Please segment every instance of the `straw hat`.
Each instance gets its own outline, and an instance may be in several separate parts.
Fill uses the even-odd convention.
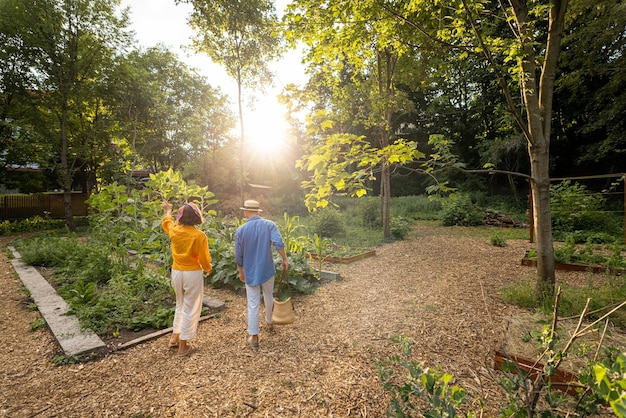
[[[239,209],[250,211],[258,212],[262,212],[262,209],[260,209],[260,206],[258,201],[254,200],[246,200],[244,203],[243,207]]]

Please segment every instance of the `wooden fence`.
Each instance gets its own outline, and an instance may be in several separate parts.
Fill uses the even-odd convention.
[[[64,206],[62,193],[55,193],[53,194],[13,195],[4,195],[0,196],[0,220],[13,220],[30,218],[36,216],[46,217],[58,219],[65,218]],[[72,210],[74,216],[86,216],[88,213],[88,204],[85,202],[89,195],[85,193],[72,193]]]

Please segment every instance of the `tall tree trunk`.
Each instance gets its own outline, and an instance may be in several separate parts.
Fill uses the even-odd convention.
[[[534,294],[539,301],[553,296],[555,284],[555,268],[554,253],[551,223],[550,198],[549,157],[549,149],[545,146],[539,146],[529,145],[529,153],[531,160],[531,180],[533,212],[536,241],[537,257],[537,279]]]
[[[73,178],[68,160],[68,150],[67,125],[68,112],[67,105],[65,102],[62,106],[60,126],[61,142],[62,145],[60,158],[61,162],[61,166],[58,175],[63,191],[64,213],[65,213],[66,223],[70,231],[76,231],[76,227],[74,221],[72,207],[72,188]]]
[[[390,228],[390,168],[388,162],[384,161],[382,164],[381,177],[381,213],[383,232],[383,238],[388,241],[391,237]]]
[[[392,110],[390,107],[390,101],[394,94],[393,78],[395,62],[395,57],[391,51],[387,50],[382,50],[377,52],[378,87],[379,97],[382,99],[384,107],[384,126],[381,127],[381,135],[379,140],[381,149],[387,147],[390,142],[390,128],[392,120]],[[383,159],[381,170],[381,216],[383,232],[383,238],[388,241],[391,237],[390,226],[390,213],[391,191],[390,178],[391,172],[389,162]]]
[[[246,175],[245,171],[246,149],[244,122],[242,98],[242,81],[240,71],[237,79],[238,101],[238,113],[240,125],[240,138],[239,161],[239,178],[237,182],[241,201],[243,203],[245,196],[245,187]]]
[[[549,154],[553,98],[557,64],[568,0],[551,0],[548,21],[548,34],[540,77],[537,79],[537,59],[533,43],[534,36],[526,0],[510,0],[514,14],[516,26],[519,31],[523,56],[521,60],[523,95],[526,113],[526,125],[521,124],[521,118],[517,118],[527,140],[531,167],[531,185],[533,197],[533,210],[537,243],[537,281],[535,287],[535,296],[540,299],[550,298],[554,295],[555,277],[555,267],[550,208],[550,195]]]

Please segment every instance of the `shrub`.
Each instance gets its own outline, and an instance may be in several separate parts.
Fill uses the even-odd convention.
[[[397,240],[403,240],[410,233],[412,224],[406,219],[402,217],[392,217],[390,221],[390,232],[392,237]]]
[[[460,195],[460,196],[442,201],[442,210],[441,219],[444,226],[475,226],[483,224],[483,212],[471,200],[468,195]]]
[[[615,237],[615,232],[621,230],[618,219],[605,209],[607,204],[606,200],[602,195],[592,193],[583,185],[566,181],[551,186],[551,213],[553,226],[556,231],[563,232],[586,231],[584,236],[579,237],[576,242],[585,242],[590,234],[598,233],[604,233]]]
[[[34,216],[34,217],[21,220],[11,221],[7,220],[0,222],[0,236],[5,235],[9,235],[13,233],[34,232],[46,230],[61,229],[65,227],[66,223],[64,219],[48,219],[38,216]],[[76,225],[79,226],[87,224],[84,218],[76,218]]]
[[[494,232],[490,237],[491,246],[492,245],[498,247],[504,247],[507,245],[506,240],[500,233],[496,232]]]
[[[375,228],[380,228],[382,224],[381,216],[381,212],[380,199],[374,198],[361,198],[358,202],[357,211],[359,219],[362,221],[363,226],[374,229]]]
[[[312,223],[313,233],[315,233],[322,237],[326,237],[331,238],[342,234],[345,230],[344,221],[342,215],[337,209],[325,208],[315,213],[312,218]]]

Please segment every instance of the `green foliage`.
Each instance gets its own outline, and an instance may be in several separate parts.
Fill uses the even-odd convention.
[[[498,247],[506,247],[507,243],[505,238],[497,231],[492,233],[490,237],[490,241],[491,245]]]
[[[293,291],[307,294],[312,293],[313,289],[312,284],[319,278],[313,270],[310,265],[307,256],[310,244],[310,240],[305,236],[300,235],[297,233],[305,228],[300,222],[300,217],[296,216],[291,217],[286,213],[283,214],[283,222],[277,224],[283,238],[289,261],[288,277],[287,279],[290,286]],[[282,272],[282,259],[276,256],[275,261],[277,272],[277,278]],[[278,280],[275,280],[275,287],[278,288]]]
[[[16,241],[16,247],[22,256],[23,261],[31,265],[54,267],[53,281],[59,294],[64,297],[70,308],[70,312],[76,315],[84,328],[90,328],[95,332],[101,334],[124,328],[136,329],[139,322],[149,327],[158,322],[163,326],[168,326],[162,321],[158,321],[161,316],[159,309],[163,306],[171,309],[174,302],[168,278],[147,268],[142,260],[130,258],[128,252],[116,250],[110,246],[71,236],[66,237],[44,236]]]
[[[591,282],[586,286],[577,287],[561,284],[561,295],[558,310],[559,315],[563,317],[575,316],[581,312],[587,304],[587,300],[591,298],[588,318],[594,320],[600,318],[609,308],[626,299],[626,283],[618,277],[607,274],[607,279],[600,285],[595,285]],[[548,313],[554,309],[553,303],[549,301],[538,301],[534,296],[534,285],[531,279],[513,284],[502,289],[502,297],[506,302],[526,308],[533,308]],[[619,327],[626,327],[626,312],[621,310],[612,314],[612,322]]]
[[[304,228],[300,222],[300,217],[296,216],[291,217],[285,212],[283,215],[283,222],[278,224],[278,227],[285,244],[285,249],[288,254],[297,253],[301,253],[304,249],[305,241],[302,236],[298,232]]]
[[[79,259],[89,251],[85,247],[77,245],[76,236],[72,234],[65,237],[52,237],[45,235],[13,241],[16,247],[20,253],[22,261],[29,265],[46,267],[63,266],[68,258],[76,256]]]
[[[242,223],[238,220],[228,221],[221,218],[211,218],[209,222],[205,221],[201,228],[209,238],[209,244],[213,268],[212,273],[204,279],[212,286],[216,288],[231,288],[236,290],[245,286],[240,280],[234,254],[234,235],[237,228]]]
[[[483,211],[471,201],[470,196],[461,194],[454,198],[447,199],[442,201],[442,205],[441,220],[444,226],[475,226],[483,224]]]
[[[171,307],[169,308],[158,308],[149,314],[145,314],[136,316],[131,319],[129,326],[131,330],[137,331],[148,328],[157,329],[167,328],[172,325],[176,308]]]
[[[399,216],[407,219],[424,220],[436,220],[440,219],[440,213],[442,209],[441,199],[433,199],[423,195],[417,196],[409,196],[393,197],[391,200],[391,210],[392,216]]]
[[[566,395],[553,387],[550,378],[556,374],[562,359],[571,356],[586,356],[590,349],[585,343],[578,345],[571,344],[588,331],[579,328],[567,344],[559,344],[561,329],[551,329],[552,321],[541,319],[537,321],[542,329],[532,331],[526,342],[534,341],[542,355],[538,361],[544,365],[542,369],[535,369],[532,376],[513,361],[503,362],[499,383],[506,396],[506,402],[501,406],[500,417],[527,417],[536,416],[556,418],[565,413],[569,416],[594,416],[600,412],[598,406],[608,402],[617,417],[623,417],[626,410],[626,355],[611,347],[597,349],[595,358],[574,373],[579,377],[578,395]],[[384,389],[390,394],[391,398],[387,416],[402,417],[422,416],[439,418],[461,416],[459,410],[465,403],[467,392],[461,387],[451,385],[453,377],[443,371],[426,368],[412,358],[411,342],[408,338],[394,337],[394,341],[401,344],[401,353],[376,361],[376,368]],[[469,410],[462,415],[467,417],[482,416],[482,412]]]
[[[587,342],[576,343],[579,338],[589,333],[589,327],[578,327],[567,335],[568,339],[560,343],[561,335],[564,331],[553,326],[554,319],[547,316],[536,321],[541,326],[541,330],[532,330],[527,342],[534,341],[542,355],[536,360],[544,365],[541,369],[537,368],[532,372],[532,376],[525,370],[520,369],[515,361],[509,361],[503,364],[505,375],[500,382],[506,392],[508,403],[502,411],[503,416],[524,416],[561,417],[564,412],[569,416],[596,416],[599,412],[599,406],[605,403],[607,394],[611,398],[611,385],[617,395],[613,399],[623,398],[619,402],[623,404],[624,375],[614,374],[620,382],[609,382],[605,385],[599,382],[603,379],[603,369],[608,368],[620,369],[619,351],[613,347],[603,348],[604,335],[599,335],[596,349]],[[567,395],[556,390],[553,386],[551,380],[561,365],[564,358],[580,357],[586,363],[578,370],[571,371],[578,377],[577,394]],[[611,313],[607,313],[600,321],[608,321]],[[538,402],[540,395],[543,399],[543,403]],[[592,361],[590,354],[595,352]]]
[[[66,221],[63,219],[48,219],[38,216],[36,216],[31,218],[14,221],[5,220],[0,222],[0,236],[20,233],[29,232],[35,232],[39,231],[61,229],[66,228]],[[81,218],[77,218],[77,226],[85,222],[80,222]]]
[[[381,207],[380,198],[371,198],[363,197],[357,201],[357,212],[359,217],[363,223],[366,228],[374,229],[382,227],[381,211]]]
[[[612,361],[598,362],[593,367],[593,376],[595,388],[602,399],[610,405],[615,415],[622,418],[626,416],[626,353],[619,353]]]
[[[47,324],[44,317],[38,317],[38,318],[31,322],[30,327],[31,331],[35,331],[39,329],[45,328]]]
[[[606,210],[607,203],[605,198],[600,194],[592,193],[583,185],[567,180],[551,186],[551,215],[556,238],[565,233],[569,233],[577,231],[585,231],[586,236],[579,237],[576,242],[585,242],[590,234],[595,234],[596,239],[607,239],[606,237],[602,238],[603,234],[613,238],[609,238],[611,242],[620,235],[623,230],[620,226],[619,219]]]
[[[312,294],[314,289],[313,284],[320,278],[313,270],[309,264],[309,262],[304,253],[296,253],[289,256],[288,282],[292,292],[296,292],[304,294]],[[279,256],[275,260],[277,267],[275,283],[275,292],[278,287],[278,279],[282,274],[282,270],[279,266],[281,265],[281,260]],[[275,296],[280,299],[285,298],[287,289],[286,286],[280,294]]]
[[[150,175],[150,180],[142,190],[130,189],[125,186],[115,183],[102,187],[101,191],[90,196],[88,202],[93,212],[90,216],[93,238],[99,241],[111,243],[112,245],[152,256],[160,260],[169,261],[169,251],[162,251],[159,255],[157,251],[169,248],[168,239],[161,229],[161,221],[163,214],[161,203],[165,199],[174,206],[178,207],[187,201],[194,201],[200,208],[205,218],[210,217],[217,213],[209,207],[217,202],[212,192],[208,191],[206,187],[200,187],[196,185],[188,185],[182,178],[179,172],[168,171]]]
[[[208,227],[207,235],[219,244],[216,249],[221,250],[228,244],[228,253],[232,255],[232,240],[225,244],[219,240],[224,230],[217,224],[211,224],[213,212],[207,208],[215,202],[212,193],[201,187],[186,184],[179,173],[168,171],[152,176],[145,188],[138,190],[114,183],[103,187],[101,192],[90,196],[89,203],[94,213],[90,217],[92,224],[90,239],[79,239],[73,235],[62,237],[46,236],[20,241],[19,249],[25,262],[34,265],[55,267],[53,280],[83,327],[89,328],[98,333],[113,332],[121,328],[138,329],[145,327],[164,327],[171,323],[174,302],[168,274],[171,257],[168,238],[159,225],[163,214],[160,202],[164,199],[176,205],[192,199],[198,204],[208,221],[203,227]]]
[[[246,286],[240,280],[234,254],[234,235],[237,227],[241,225],[243,220],[228,221],[213,217],[209,223],[205,222],[202,228],[210,239],[210,248],[213,261],[213,271],[206,279],[209,284],[217,288],[231,288],[235,290]],[[316,276],[305,257],[306,238],[298,236],[297,232],[303,227],[299,224],[299,217],[290,217],[284,213],[283,223],[277,223],[286,246],[286,250],[289,263],[289,282],[293,292],[308,293],[312,291],[312,282],[316,280]],[[277,256],[274,261],[277,269],[277,275],[281,273],[282,259]]]
[[[311,180],[303,181],[303,188],[308,190],[305,201],[307,208],[312,211],[327,207],[335,195],[355,197],[361,197],[367,194],[367,182],[374,179],[372,172],[384,162],[400,166],[408,164],[424,156],[417,148],[417,143],[401,139],[381,149],[373,148],[364,136],[360,136],[346,133],[327,135],[324,142],[313,147],[310,153],[305,155],[296,163],[303,171],[312,172]]]
[[[505,301],[524,308],[538,308],[538,302],[534,294],[534,284],[532,280],[527,280],[520,281],[508,287],[502,288],[502,296]]]
[[[84,360],[79,356],[71,356],[61,355],[57,355],[53,357],[52,362],[54,364],[57,366],[66,365],[77,364],[82,362]]]
[[[324,261],[328,255],[328,253],[330,250],[332,242],[328,239],[320,237],[318,234],[314,234],[313,238],[308,240],[308,249],[317,256],[318,264],[318,270],[322,271]]]
[[[588,265],[591,267],[603,266],[608,268],[621,269],[626,269],[626,259],[622,253],[625,247],[618,240],[614,241],[612,245],[595,244],[590,236],[585,245],[581,247],[577,245],[573,234],[566,234],[564,245],[558,247],[554,250],[556,262]]]
[[[345,232],[345,226],[343,218],[339,210],[329,208],[324,208],[326,209],[316,211],[312,216],[312,224],[313,232],[322,237],[334,238]]]
[[[395,216],[390,218],[390,230],[392,238],[398,240],[402,240],[407,237],[411,230],[412,224],[409,220],[399,216]]]
[[[466,391],[458,386],[451,385],[453,376],[440,371],[422,367],[424,366],[411,358],[412,354],[411,341],[406,338],[395,337],[394,341],[401,345],[401,355],[392,355],[385,359],[378,360],[375,364],[384,389],[392,396],[388,416],[401,417],[421,416],[435,418],[453,417],[457,416],[457,409],[465,403]],[[419,410],[415,402],[417,398],[423,398],[427,405],[424,410]],[[468,413],[462,416],[471,417],[473,413]]]

